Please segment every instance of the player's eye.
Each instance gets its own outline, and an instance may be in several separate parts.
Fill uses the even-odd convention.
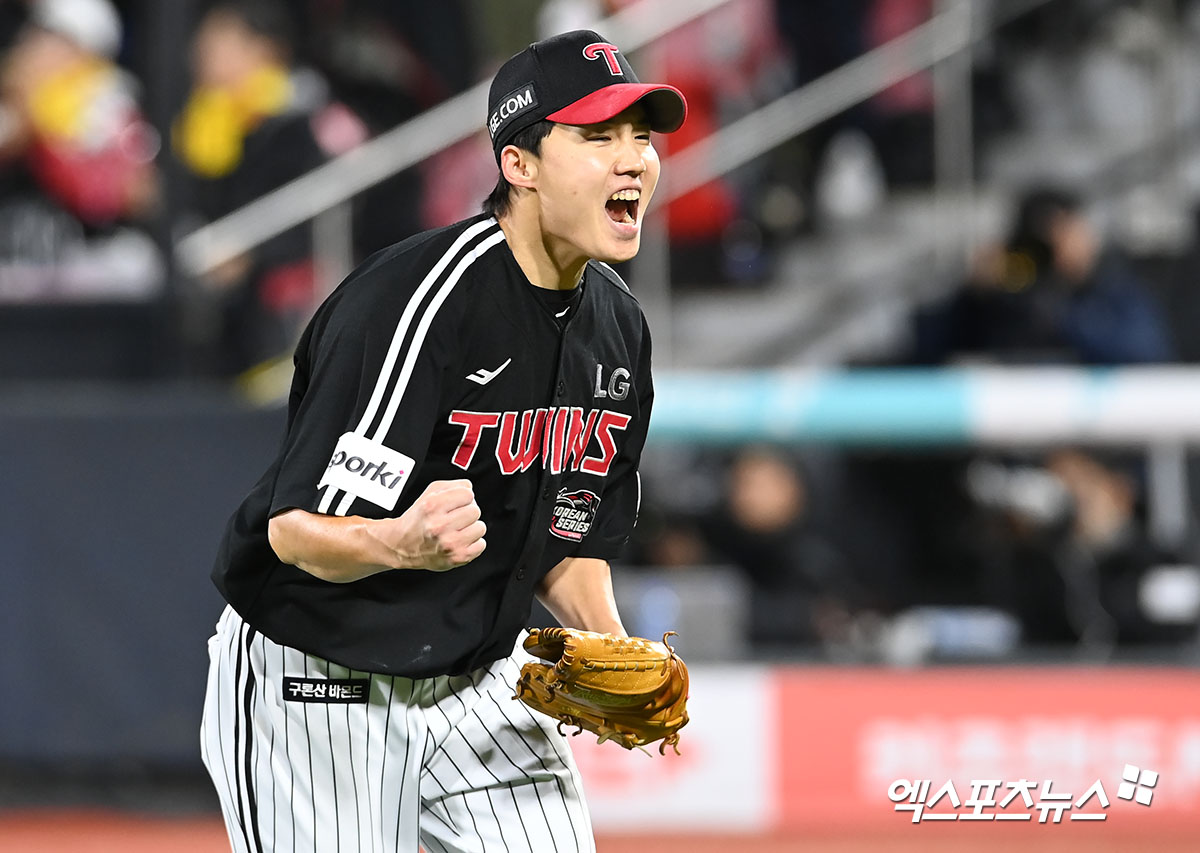
[[[592,134],[587,137],[589,141],[593,141],[604,142],[610,141],[611,137],[610,135],[597,133],[598,134]]]

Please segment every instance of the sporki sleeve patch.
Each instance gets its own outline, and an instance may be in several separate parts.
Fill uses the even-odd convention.
[[[405,483],[415,467],[415,459],[357,433],[347,432],[340,437],[317,489],[328,486],[368,501],[389,511],[394,510]]]

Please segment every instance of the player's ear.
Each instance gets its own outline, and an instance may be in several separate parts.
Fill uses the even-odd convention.
[[[500,166],[503,175],[510,185],[527,188],[533,187],[537,176],[537,158],[530,152],[509,144],[502,151],[500,157]]]

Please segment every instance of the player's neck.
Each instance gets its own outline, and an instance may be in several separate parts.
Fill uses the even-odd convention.
[[[553,238],[543,232],[536,221],[531,221],[529,216],[517,210],[512,210],[498,220],[515,259],[530,283],[538,287],[553,290],[570,290],[580,282],[588,258],[573,251],[565,258]]]

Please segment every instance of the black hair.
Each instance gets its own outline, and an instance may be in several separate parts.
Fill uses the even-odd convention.
[[[515,146],[536,156],[540,155],[542,140],[546,138],[554,127],[555,122],[546,119],[542,119],[518,131],[506,144]],[[507,180],[501,172],[495,186],[482,203],[482,212],[497,218],[507,214],[510,207],[512,185]]]
[[[1026,254],[1039,269],[1046,267],[1052,262],[1053,254],[1051,231],[1052,224],[1060,215],[1079,213],[1083,207],[1083,200],[1078,194],[1059,187],[1046,186],[1029,189],[1020,197],[1015,218],[1008,240],[1009,250]]]
[[[279,0],[216,0],[208,9],[210,14],[222,14],[234,17],[253,33],[272,42],[285,60],[290,60],[296,46],[297,34],[296,22],[287,6]]]

